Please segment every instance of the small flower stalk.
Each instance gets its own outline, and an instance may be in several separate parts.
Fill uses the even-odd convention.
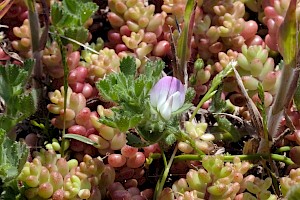
[[[185,99],[186,90],[184,86],[179,79],[170,76],[166,76],[166,77],[161,78],[155,85],[150,92],[150,102],[153,107],[158,111],[163,119],[168,120],[172,117],[171,116],[172,112],[176,111],[183,106]]]

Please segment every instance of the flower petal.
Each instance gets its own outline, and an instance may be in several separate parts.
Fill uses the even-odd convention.
[[[162,117],[166,120],[169,120],[171,116],[172,108],[173,96],[170,96],[164,104],[163,104],[159,107],[157,107],[157,109],[160,113]]]
[[[172,96],[173,102],[172,100],[172,105],[171,110],[172,112],[177,110],[183,105],[184,101],[182,102],[181,98],[180,97],[181,93],[179,91],[175,92]]]
[[[180,80],[174,77],[172,77],[172,80],[170,84],[170,87],[169,91],[168,96],[170,96],[176,92],[179,91],[180,87],[182,84]]]
[[[184,86],[178,78],[173,77],[172,84],[171,82],[171,87],[169,91],[169,96],[174,95],[176,95],[173,98],[172,108],[172,112],[177,110],[183,105],[185,100],[185,96],[186,90]]]
[[[163,104],[167,99],[171,82],[173,77],[167,76],[165,77],[164,77],[157,82],[151,90],[150,93],[150,102],[153,107],[157,107]]]

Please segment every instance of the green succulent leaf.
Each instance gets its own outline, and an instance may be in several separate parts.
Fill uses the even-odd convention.
[[[300,184],[296,184],[296,185],[291,186],[286,196],[287,199],[290,200],[298,200],[300,195]]]

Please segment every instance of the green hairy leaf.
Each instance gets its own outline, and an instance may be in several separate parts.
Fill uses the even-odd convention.
[[[137,136],[131,133],[127,133],[127,138],[126,136],[127,142],[127,144],[134,147],[140,148],[144,147],[149,146],[149,143],[142,141],[141,138],[140,138]]]
[[[57,1],[51,7],[51,17],[53,26],[51,28],[52,31],[57,33],[69,39],[77,41],[77,43],[73,42],[72,43],[75,50],[79,48],[79,43],[85,43],[88,37],[88,30],[84,26],[87,20],[91,17],[93,13],[97,11],[98,7],[96,4],[91,1],[79,0],[63,0],[60,5]],[[69,40],[63,39],[63,43],[67,44],[70,43]]]
[[[26,60],[23,67],[15,65],[0,66],[0,95],[3,99],[6,105],[6,109],[4,113],[0,115],[0,127],[5,130],[8,131],[19,122],[28,117],[34,113],[36,109],[36,91],[32,89],[31,91],[25,91],[25,85],[30,75],[30,72],[34,64],[34,60]]]
[[[230,121],[224,117],[218,116],[216,116],[216,119],[218,124],[218,128],[219,128],[225,132],[230,134],[231,136],[232,141],[237,142],[240,138],[241,136],[239,132],[238,131]]]
[[[211,104],[209,108],[209,111],[213,113],[222,113],[226,111],[227,107],[226,101],[221,98],[222,91],[222,87],[219,87],[217,91],[213,97],[212,100]]]
[[[72,39],[77,41],[78,42],[82,43],[86,42],[86,41],[88,37],[88,30],[83,27],[67,27],[69,28],[65,28],[64,33],[65,36]],[[72,42],[71,42],[73,46],[74,49],[78,49],[80,47],[79,44]],[[71,43],[67,40],[62,39],[62,42],[65,44]]]
[[[148,61],[145,65],[145,76],[149,77],[156,78],[155,81],[156,79],[155,83],[160,77],[161,73],[165,66],[165,63],[161,60],[158,60],[154,61]]]
[[[164,139],[167,145],[169,146],[173,144],[177,141],[177,137],[173,134],[168,134],[165,139]]]
[[[13,179],[17,177],[20,171],[25,163],[27,159],[28,154],[28,150],[26,144],[22,144],[22,143],[11,140],[5,135],[7,133],[2,129],[0,129],[0,145],[1,143],[0,150],[0,179],[5,182]]]
[[[124,107],[133,109],[137,109],[136,112],[142,112],[147,102],[145,100],[155,82],[159,79],[162,70],[165,64],[161,61],[150,61],[146,63],[145,70],[145,74],[142,74],[135,79],[134,78],[135,70],[136,72],[135,59],[132,57],[128,57],[121,60],[120,66],[121,72],[108,75],[105,79],[103,79],[96,83],[97,88],[105,99],[109,101],[112,101]]]
[[[195,88],[190,87],[188,89],[187,87],[185,98],[185,103],[189,103],[192,102],[196,94],[195,90],[193,89]]]
[[[162,120],[157,120],[159,114],[150,104],[149,92],[150,92],[153,86],[161,76],[162,69],[164,68],[164,62],[160,60],[154,61],[148,61],[145,65],[144,73],[139,75],[135,79],[136,71],[135,59],[132,57],[127,57],[122,60],[120,64],[120,72],[110,74],[95,84],[100,93],[106,100],[114,102],[117,106],[113,107],[111,111],[115,112],[113,117],[100,117],[99,122],[111,127],[119,129],[121,132],[125,132],[131,129],[135,129],[139,136],[150,144],[156,143],[162,139],[168,145],[173,144],[176,140],[176,135],[168,131],[169,126],[174,126],[177,132],[179,126],[176,115],[178,115],[186,111],[193,105],[187,100],[184,105],[176,111],[172,113],[173,117],[173,120],[166,121]],[[137,136],[133,135],[129,135],[127,139],[129,144],[137,147],[147,145]],[[195,93],[193,89],[189,89],[187,93],[187,99],[191,100],[193,98]],[[173,123],[175,119],[176,123]]]
[[[11,199],[18,200],[27,200],[27,198],[23,195],[25,190],[25,188],[24,186],[20,187],[17,179],[14,179],[10,181],[5,183],[5,187],[4,185],[0,190],[1,194],[0,195],[0,199],[3,200],[13,200]],[[2,188],[2,192],[1,190]]]
[[[136,62],[134,57],[128,56],[121,60],[120,67],[120,71],[125,75],[127,75],[125,76],[130,75],[134,76],[136,72]]]
[[[22,69],[21,67],[16,65],[0,66],[0,75],[1,73],[0,80],[0,95],[4,100],[6,102],[18,95],[21,94],[26,83],[26,79],[28,78],[29,74],[29,72],[32,68],[34,64],[34,60],[27,60],[24,62],[24,66]]]
[[[140,123],[143,118],[143,115],[139,114],[134,114],[131,112],[127,112],[122,110],[112,109],[115,111],[115,115],[112,117],[103,117],[99,119],[99,122],[111,127],[116,128],[118,128],[120,131],[125,132],[131,128],[133,128],[138,124]]]
[[[97,11],[98,7],[96,4],[90,1],[87,2],[82,0],[63,0],[61,4],[55,3],[51,6],[51,17],[53,25],[59,27],[63,28],[68,27],[82,27],[86,21],[90,18],[95,11]]]

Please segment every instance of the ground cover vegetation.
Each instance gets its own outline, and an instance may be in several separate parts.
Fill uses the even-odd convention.
[[[300,2],[296,0],[47,0],[1,0],[0,5],[0,132],[0,199],[60,200],[99,199],[126,200],[253,200],[300,199],[300,133],[299,34]]]

